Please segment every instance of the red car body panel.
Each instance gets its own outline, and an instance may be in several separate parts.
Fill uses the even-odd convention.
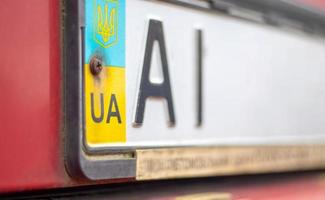
[[[0,105],[0,125],[1,129],[0,148],[0,192],[6,192],[63,186],[69,184],[70,179],[65,170],[63,160],[61,129],[60,125],[61,105],[61,95],[60,90],[61,85],[60,37],[59,0],[2,0],[0,7],[0,53],[1,57],[0,72],[0,88],[1,92]]]
[[[323,10],[325,9],[325,1],[323,0],[299,0],[302,2],[306,4],[307,5],[309,5],[316,8]]]

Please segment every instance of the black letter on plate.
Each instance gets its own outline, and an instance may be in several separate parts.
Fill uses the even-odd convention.
[[[108,113],[107,119],[106,122],[109,123],[110,123],[110,118],[113,117],[117,117],[119,125],[121,123],[121,119],[120,114],[118,107],[118,106],[115,94],[112,94],[110,100],[109,108]],[[115,112],[112,112],[113,105],[115,108]]]
[[[134,124],[137,125],[142,125],[144,116],[144,112],[146,100],[146,98],[151,97],[162,97],[166,99],[168,107],[169,121],[170,125],[175,125],[175,118],[172,97],[169,75],[165,44],[165,40],[164,39],[162,22],[157,20],[149,20],[149,27],[146,44],[142,73],[139,94],[138,96],[136,112]],[[153,50],[153,45],[156,40],[159,44],[160,51],[161,57],[162,69],[164,80],[162,83],[158,84],[150,82],[149,74],[150,72],[152,54]]]
[[[96,117],[95,115],[94,106],[94,95],[95,94],[91,93],[91,110],[92,118],[94,122],[99,123],[103,120],[104,114],[104,98],[102,93],[100,93],[100,108],[101,112],[100,117]]]
[[[197,64],[197,126],[201,126],[202,125],[203,117],[202,119],[203,108],[202,103],[203,105],[203,81],[202,77],[203,73],[203,48],[202,39],[203,35],[202,30],[196,30],[196,40],[197,40],[196,44]]]

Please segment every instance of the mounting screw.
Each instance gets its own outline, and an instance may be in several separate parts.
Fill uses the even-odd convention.
[[[102,71],[103,67],[102,64],[103,66],[102,60],[99,58],[95,56],[91,58],[90,63],[89,62],[91,72],[93,75],[97,75]]]

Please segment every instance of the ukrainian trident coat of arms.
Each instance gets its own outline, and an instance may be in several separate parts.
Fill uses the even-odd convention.
[[[94,36],[93,36],[95,41],[104,48],[107,48],[114,45],[114,44],[118,42],[118,0],[94,0],[95,5],[94,8],[94,20],[95,18],[94,25]]]

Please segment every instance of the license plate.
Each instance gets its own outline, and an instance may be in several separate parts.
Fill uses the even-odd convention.
[[[323,39],[312,37],[308,35],[275,28],[197,9],[179,6],[163,2],[138,0],[89,0],[69,2],[67,7],[78,5],[79,12],[71,14],[79,24],[77,28],[67,27],[72,46],[67,46],[68,57],[66,86],[69,99],[66,100],[68,127],[69,148],[75,148],[72,160],[72,172],[81,167],[82,174],[91,179],[135,177],[135,166],[141,166],[132,152],[142,149],[170,148],[181,147],[186,149],[190,147],[247,146],[291,145],[304,143],[313,144],[320,144],[325,141],[325,108],[324,104],[325,98],[325,56],[325,44]],[[118,157],[107,158],[113,153]],[[164,153],[151,154],[158,157]],[[113,166],[119,166],[114,172]]]

